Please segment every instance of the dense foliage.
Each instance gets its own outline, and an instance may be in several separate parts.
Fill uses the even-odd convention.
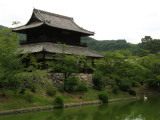
[[[103,51],[104,58],[95,61],[95,65],[93,69],[90,63],[86,61],[86,57],[82,56],[72,55],[65,55],[64,53],[55,55],[55,61],[47,63],[48,65],[48,72],[52,71],[53,72],[59,72],[64,74],[64,85],[59,86],[59,90],[64,92],[65,91],[69,92],[78,91],[87,91],[87,85],[80,81],[75,77],[82,69],[87,72],[89,68],[94,70],[93,81],[95,89],[102,90],[108,85],[112,86],[113,90],[112,90],[116,95],[118,92],[118,90],[129,91],[133,87],[138,87],[142,85],[147,85],[156,89],[160,89],[160,63],[159,65],[160,57],[160,40],[156,39],[152,39],[149,35],[142,38],[142,42],[138,47],[136,46],[135,50],[138,51],[136,57],[134,53],[128,46],[130,45],[125,40],[113,41],[99,41],[99,43],[95,40],[91,38],[87,38],[89,47],[95,45],[96,51]],[[24,68],[23,63],[22,65],[22,60],[26,55],[20,57],[20,51],[17,50],[19,38],[16,33],[12,33],[10,29],[5,28],[0,31],[0,89],[2,88],[11,89],[16,93],[17,90],[21,90],[21,93],[25,93],[25,89],[31,89],[31,91],[36,92],[36,89],[41,86],[45,87],[47,91],[48,84],[46,80],[46,72],[38,69],[39,63],[31,59],[28,68]],[[66,49],[67,45],[62,45],[63,52]],[[114,47],[109,43],[114,43],[115,45]],[[103,48],[101,45],[105,45]],[[140,47],[142,49],[136,49]],[[27,72],[31,70],[33,72]],[[98,47],[97,45],[101,46],[102,47]],[[122,47],[117,47],[120,45]]]
[[[94,77],[93,75],[93,83],[96,81],[95,85],[97,86],[101,84],[98,83],[102,80],[103,77],[104,80],[102,85],[110,85],[110,83],[114,83],[115,82],[118,87],[122,90],[125,91],[129,91],[131,87],[138,87],[141,85],[147,85],[154,88],[158,88],[159,87],[160,79],[160,68],[159,63],[160,59],[160,55],[159,53],[155,54],[151,54],[151,53],[144,57],[132,56],[130,52],[125,50],[122,51],[108,52],[104,52],[105,57],[104,58],[100,60],[96,60],[96,70],[94,74],[95,75],[96,73],[97,75]],[[97,71],[101,73],[101,74],[97,74],[97,72]],[[101,89],[101,85],[97,88]]]
[[[0,31],[0,81],[0,87],[5,86],[6,86],[15,91],[20,87],[21,81],[18,79],[17,78],[19,77],[23,67],[21,62],[21,58],[19,56],[19,52],[17,51],[18,43],[17,45],[19,38],[18,40],[18,36],[14,33],[12,33],[10,29],[4,28],[4,29]]]
[[[148,55],[149,53],[154,54],[155,54],[160,51],[160,39],[153,39],[149,36],[145,36],[145,37],[141,39],[142,43],[142,46],[146,53],[147,51]],[[141,56],[146,56],[142,54]]]
[[[104,56],[105,56],[104,59],[99,60],[95,61],[96,65],[96,70],[93,76],[93,81],[95,88],[101,90],[107,85],[112,85],[117,84],[118,88],[124,91],[129,91],[131,86],[132,87],[138,87],[141,85],[147,85],[154,88],[160,88],[159,83],[160,85],[160,67],[159,63],[160,59],[160,40],[158,39],[154,39],[149,36],[144,36],[146,37],[142,38],[142,42],[138,44],[134,44],[128,43],[124,40],[112,40],[98,41],[92,38],[88,37],[83,37],[81,41],[87,43],[88,48],[99,52],[103,52]]]
[[[94,85],[94,88],[98,90],[102,90],[105,86],[105,80],[102,73],[103,72],[97,71],[93,74],[92,80]]]
[[[48,84],[46,81],[45,76],[46,73],[44,71],[36,70],[37,69],[33,70],[33,68],[31,73],[27,72],[28,70],[29,69],[34,67],[24,68],[24,67],[22,63],[22,59],[26,57],[26,55],[21,56],[20,53],[17,48],[18,48],[19,44],[18,45],[19,38],[16,33],[14,33],[10,30],[12,29],[4,28],[0,31],[0,89],[10,89],[14,91],[15,94],[18,91],[16,90],[21,90],[21,93],[24,93],[26,88],[29,89],[30,89],[35,92],[38,87],[41,86]]]

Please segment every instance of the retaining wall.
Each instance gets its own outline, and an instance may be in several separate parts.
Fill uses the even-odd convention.
[[[56,87],[62,84],[63,84],[64,78],[64,74],[62,73],[49,73],[48,76],[49,80],[52,81],[54,86]],[[93,86],[92,79],[92,75],[94,74],[91,74],[81,73],[76,76],[80,81],[86,82],[85,83],[89,86],[87,87],[92,87]]]

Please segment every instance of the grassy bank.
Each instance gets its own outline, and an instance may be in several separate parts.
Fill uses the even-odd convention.
[[[5,110],[11,110],[25,108],[35,107],[48,106],[53,105],[53,97],[48,96],[44,90],[41,90],[36,93],[33,93],[27,90],[25,94],[20,94],[19,92],[16,94],[9,90],[2,91],[0,91],[0,111]],[[58,92],[56,93],[62,96],[64,100],[64,104],[71,103],[75,103],[91,101],[99,100],[98,95],[99,91],[97,90],[92,89],[88,89],[88,91],[83,93],[70,93],[64,92],[66,93],[60,93]],[[119,94],[113,94],[112,92],[108,91],[108,92],[109,99],[120,98],[124,98],[130,97],[132,96],[127,93],[123,92],[119,92]]]

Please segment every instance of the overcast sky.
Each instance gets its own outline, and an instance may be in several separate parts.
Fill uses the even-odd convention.
[[[33,8],[44,10],[50,12],[67,16],[73,17],[75,22],[80,26],[88,30],[95,32],[96,34],[92,37],[98,40],[126,39],[129,43],[137,43],[141,42],[141,38],[147,35],[151,36],[153,38],[160,39],[160,0],[0,0],[0,24],[8,27],[12,27],[12,21],[20,21],[23,26],[28,21],[31,16]]]

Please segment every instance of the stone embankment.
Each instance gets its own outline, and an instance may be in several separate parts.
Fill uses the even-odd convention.
[[[55,107],[51,106],[46,106],[44,107],[36,107],[23,109],[11,110],[4,111],[0,111],[0,115],[4,115],[17,114],[31,112],[40,111],[49,110],[56,109]],[[64,108],[69,108],[71,107],[84,106],[97,104],[101,104],[103,102],[99,101],[91,101],[89,102],[83,102],[79,103],[67,104],[64,105]],[[137,100],[140,98],[136,97],[132,97],[128,98],[124,98],[116,99],[112,99],[108,101],[109,103],[114,102],[128,101],[131,100]]]
[[[62,73],[50,73],[48,74],[48,78],[51,82],[52,80],[53,85],[56,87],[62,84],[63,84],[64,78],[64,74]],[[85,82],[88,86],[89,87],[93,87],[92,79],[92,75],[94,74],[81,73],[75,76],[81,81]]]

